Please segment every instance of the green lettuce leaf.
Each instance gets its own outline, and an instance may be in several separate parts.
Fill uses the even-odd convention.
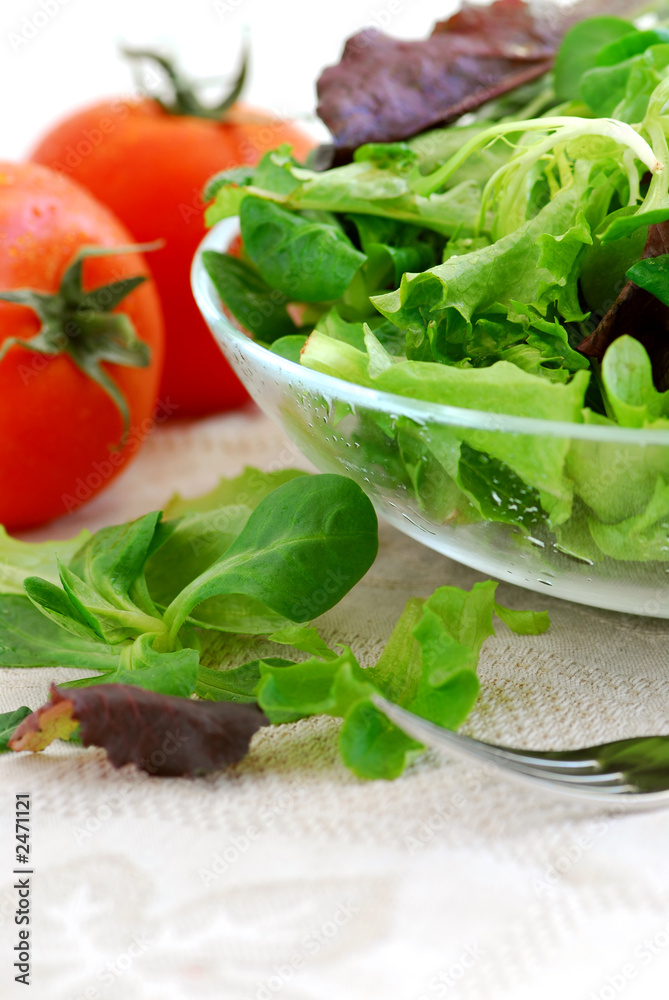
[[[24,706],[11,712],[0,714],[0,753],[8,752],[10,749],[9,742],[20,722],[28,716],[32,714],[32,710]]]
[[[111,672],[119,667],[119,648],[100,643],[98,637],[82,629],[82,634],[75,634],[62,628],[59,621],[55,621],[44,615],[26,596],[6,595],[0,599],[0,665],[7,667],[36,667],[59,666]]]
[[[660,418],[669,416],[669,392],[658,392],[653,383],[651,362],[646,350],[639,340],[627,334],[617,338],[608,348],[602,363],[602,380],[606,393],[606,397],[617,422],[624,427],[644,427]]]
[[[492,614],[496,614],[520,634],[540,634],[549,624],[546,614],[508,610],[494,603],[497,583],[477,583],[469,593],[456,587],[442,587],[426,600],[415,598],[409,601],[376,665],[363,671],[348,647],[336,659],[324,660],[310,659],[300,664],[273,666],[267,662],[261,664],[261,679],[257,692],[258,702],[272,721],[290,721],[310,715],[326,714],[343,719],[339,739],[343,761],[359,777],[370,779],[391,779],[400,775],[422,746],[393,724],[374,705],[370,697],[377,691],[420,716],[447,728],[457,728],[470,712],[478,696],[479,682],[476,673],[481,646],[494,632]]]
[[[433,360],[455,363],[469,359],[481,339],[490,336],[489,321],[516,324],[515,341],[526,340],[529,325],[526,317],[516,317],[512,303],[519,302],[531,307],[543,318],[552,304],[566,320],[582,320],[584,315],[574,294],[572,276],[584,248],[592,242],[590,227],[582,212],[583,185],[575,184],[561,192],[533,218],[508,235],[490,245],[461,256],[457,256],[421,274],[405,274],[398,291],[374,297],[374,304],[383,316],[408,334],[417,351],[428,339]],[[493,340],[491,355],[499,350]]]
[[[168,501],[163,510],[165,519],[173,519],[191,512],[203,513],[218,510],[225,507],[246,507],[253,510],[263,498],[279,486],[307,473],[298,469],[282,469],[268,472],[252,467],[247,466],[239,476],[232,478],[222,478],[216,487],[211,491],[194,498],[185,498],[177,493]]]
[[[465,181],[444,192],[425,197],[416,194],[412,187],[411,175],[418,158],[405,144],[397,143],[398,156],[394,158],[386,154],[380,157],[368,156],[364,148],[356,152],[355,162],[322,172],[311,171],[299,166],[285,163],[285,155],[279,152],[267,153],[251,183],[241,188],[225,182],[217,191],[213,202],[205,211],[206,224],[210,226],[221,219],[241,213],[247,198],[262,198],[292,210],[310,210],[352,214],[376,215],[425,228],[444,235],[474,235],[481,208],[480,192],[475,182]],[[282,179],[279,184],[277,173],[267,169],[270,163],[281,166]],[[287,171],[298,184],[290,185],[284,180]]]
[[[24,594],[23,583],[27,577],[38,576],[55,584],[59,582],[58,558],[65,562],[69,561],[75,554],[91,537],[90,532],[84,529],[80,534],[71,539],[37,543],[24,542],[10,537],[0,524],[0,594]]]
[[[285,295],[292,301],[317,302],[337,299],[344,294],[366,257],[355,248],[337,225],[326,224],[288,211],[283,207],[265,199],[247,196],[242,202],[240,210],[240,224],[245,251],[254,263],[265,282]],[[289,332],[281,326],[279,336]]]
[[[621,561],[648,561],[669,562],[669,483],[658,476],[652,497],[643,511],[616,524],[604,524],[594,519],[590,519],[590,531],[600,551],[606,555]]]

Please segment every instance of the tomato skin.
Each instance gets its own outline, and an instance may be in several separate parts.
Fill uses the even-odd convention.
[[[104,364],[105,369],[123,391],[130,409],[131,428],[125,445],[116,451],[124,430],[121,415],[109,396],[65,355],[50,357],[14,345],[0,362],[0,522],[10,531],[40,525],[79,506],[111,481],[130,459],[152,426],[164,351],[164,333],[160,303],[153,281],[147,281],[132,292],[114,311],[129,315],[138,337],[151,347],[151,364],[144,369]],[[75,252],[81,245],[123,246],[134,240],[109,210],[78,185],[36,164],[0,163],[0,291],[27,288],[47,292],[57,292],[63,273]],[[83,269],[83,285],[88,290],[124,277],[151,273],[141,254],[87,259]],[[10,337],[29,338],[41,329],[37,315],[27,307],[0,301],[0,344]]]
[[[151,266],[164,309],[167,350],[161,393],[179,405],[177,416],[197,416],[237,407],[249,398],[233,373],[199,313],[190,289],[190,268],[194,254],[206,231],[200,192],[211,175],[237,165],[256,163],[266,151],[288,141],[301,159],[314,143],[291,125],[268,119],[266,124],[238,124],[168,114],[155,101],[107,101],[75,113],[47,134],[34,151],[31,159],[72,176],[109,207],[141,243],[163,237],[167,246],[152,255]],[[244,106],[234,105],[237,119],[245,113]],[[249,119],[257,113],[248,110]]]

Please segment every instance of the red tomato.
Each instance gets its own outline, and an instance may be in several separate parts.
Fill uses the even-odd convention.
[[[164,351],[164,332],[159,299],[153,282],[147,281],[129,294],[112,312],[127,314],[138,338],[151,348],[148,367],[129,367],[103,362],[101,367],[120,388],[130,411],[129,431],[122,447],[124,425],[121,413],[106,391],[75,365],[65,352],[52,357],[15,345],[10,347],[0,362],[0,523],[13,530],[35,526],[70,511],[97,493],[124,467],[152,426]],[[84,245],[127,246],[134,240],[112,213],[72,181],[35,164],[0,163],[0,292],[27,288],[54,294],[75,252]],[[135,275],[151,275],[142,254],[132,253],[86,259],[83,266],[83,285],[86,291]],[[36,312],[26,306],[0,301],[0,347],[9,338],[29,339],[39,332],[41,324]],[[156,420],[170,404],[165,399]]]
[[[167,113],[154,100],[117,100],[94,105],[67,118],[44,137],[32,155],[34,160],[73,177],[86,187],[122,220],[138,241],[165,238],[166,246],[151,256],[151,266],[162,301],[166,327],[166,361],[160,393],[178,404],[178,416],[202,415],[236,407],[247,399],[247,394],[228,365],[197,310],[190,288],[190,267],[195,250],[205,234],[201,190],[211,175],[230,167],[257,162],[264,153],[284,143],[292,144],[297,158],[303,158],[314,143],[290,125],[235,105],[225,121]]]

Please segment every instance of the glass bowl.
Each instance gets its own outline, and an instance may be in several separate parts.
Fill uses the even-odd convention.
[[[226,313],[202,263],[203,249],[224,251],[239,231],[236,218],[217,223],[202,243],[193,262],[192,284],[196,302],[224,354],[253,399],[319,470],[344,474],[360,484],[385,519],[410,537],[482,573],[526,588],[595,607],[669,619],[669,503],[666,520],[644,527],[643,509],[650,509],[654,482],[669,481],[669,431],[631,429],[523,418],[429,403],[371,389],[311,370],[277,355],[250,339]],[[538,471],[549,452],[579,479],[578,495],[566,526],[559,499],[549,517],[536,502],[540,494],[526,485],[533,466]],[[479,501],[474,505],[454,477],[452,465],[454,447],[467,456],[467,472]],[[593,540],[594,523],[612,553],[604,555]]]

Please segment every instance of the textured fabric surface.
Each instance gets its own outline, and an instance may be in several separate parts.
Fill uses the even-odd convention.
[[[33,801],[33,1000],[145,1000],[344,1000],[415,1000],[444,996],[458,1000],[609,1000],[620,995],[638,1000],[665,1000],[669,975],[669,812],[615,814],[551,797],[430,751],[394,783],[358,781],[337,760],[337,721],[322,718],[260,731],[246,760],[225,773],[198,780],[154,779],[131,768],[113,771],[99,749],[79,750],[60,744],[38,756],[8,755],[0,759],[0,856],[0,997],[23,996],[11,969],[16,899],[12,875],[14,794],[29,791]],[[467,730],[487,740],[541,747],[575,745],[649,732],[669,732],[668,622],[584,608],[501,584],[498,598],[506,605],[550,610],[553,627],[541,637],[518,637],[502,626],[481,653],[482,693]],[[65,521],[29,537],[53,538],[133,517],[164,503],[174,490],[196,495],[250,463],[267,468],[305,463],[275,428],[254,411],[156,431],[133,466],[106,493]],[[348,642],[364,664],[374,663],[406,599],[448,583],[469,587],[481,576],[382,526],[380,556],[369,574],[341,604],[318,622],[326,639]],[[0,670],[0,711],[44,702],[50,681],[78,675],[75,671]]]

